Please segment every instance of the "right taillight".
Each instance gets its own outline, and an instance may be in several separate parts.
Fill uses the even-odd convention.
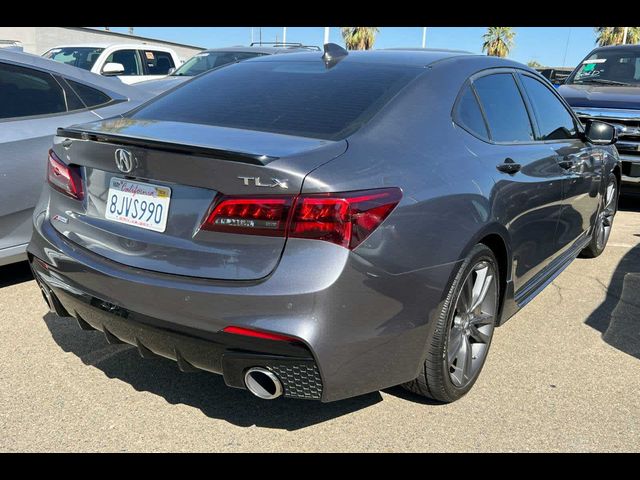
[[[399,202],[402,196],[401,190],[397,188],[382,189],[352,192],[300,195],[296,200],[287,236],[298,238],[307,238],[328,241],[353,250],[366,239],[387,217]]]
[[[47,178],[50,185],[55,189],[75,199],[82,200],[84,196],[82,181],[81,176],[77,168],[68,166],[60,160],[51,149],[48,158],[48,169]]]
[[[351,249],[359,245],[385,220],[401,199],[402,193],[400,189],[395,187],[382,189],[351,192],[312,194],[294,196],[275,196],[221,197],[217,199],[202,225],[202,229],[222,232],[312,239],[326,241]]]

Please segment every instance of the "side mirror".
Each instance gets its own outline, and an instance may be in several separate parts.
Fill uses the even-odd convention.
[[[176,70],[176,68],[175,67],[171,67],[171,69],[170,67],[167,73],[167,75],[169,75],[173,74]]]
[[[611,145],[617,142],[617,133],[615,127],[609,124],[599,121],[592,120],[587,122],[585,128],[585,136],[587,140],[596,145]]]
[[[106,76],[120,75],[124,73],[125,70],[123,65],[121,63],[117,63],[109,62],[111,63],[106,63],[102,69],[102,74]]]

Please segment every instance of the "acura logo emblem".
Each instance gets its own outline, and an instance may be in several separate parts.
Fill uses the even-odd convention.
[[[115,162],[117,167],[121,172],[126,173],[130,173],[134,169],[135,165],[135,159],[133,155],[130,151],[120,148],[115,151]]]

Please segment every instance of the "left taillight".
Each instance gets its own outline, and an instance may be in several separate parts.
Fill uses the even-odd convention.
[[[75,199],[80,200],[84,199],[84,193],[82,179],[78,167],[71,167],[62,162],[51,149],[48,158],[48,171],[47,175],[48,183],[55,189]]]

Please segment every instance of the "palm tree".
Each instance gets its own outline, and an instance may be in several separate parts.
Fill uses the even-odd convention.
[[[597,35],[596,42],[599,46],[618,45],[623,43],[624,35],[624,27],[594,27]],[[640,40],[640,27],[628,27],[628,30],[626,42],[628,44],[637,44]]]
[[[481,50],[491,56],[506,57],[513,46],[513,40],[515,36],[515,31],[513,31],[512,27],[488,27],[486,32],[483,36],[484,43]]]
[[[375,41],[375,37],[379,30],[377,27],[341,27],[341,31],[347,50],[368,50],[372,48]]]
[[[536,60],[529,60],[531,61],[527,62],[527,65],[532,68],[541,68],[544,66],[541,64]]]

